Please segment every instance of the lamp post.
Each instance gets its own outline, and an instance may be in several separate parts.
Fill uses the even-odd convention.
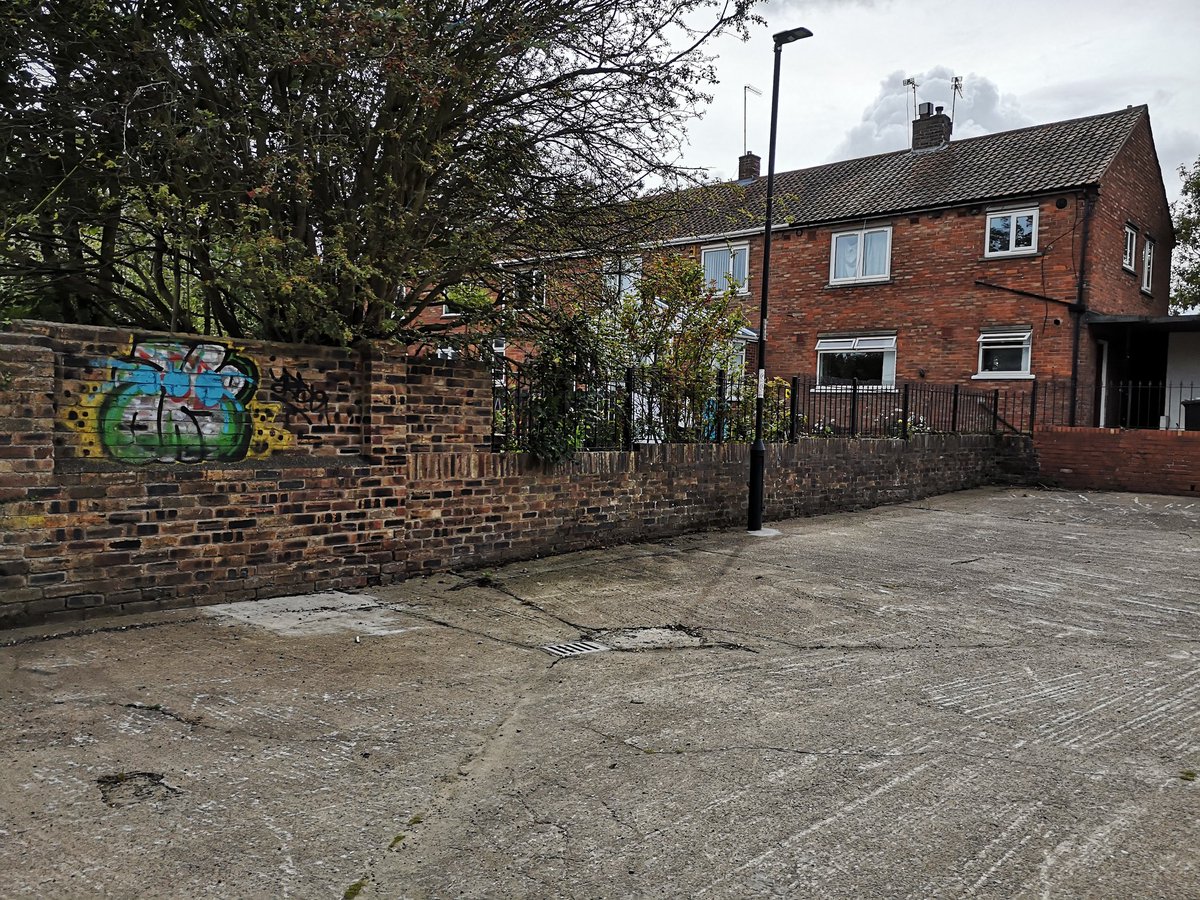
[[[777,33],[773,36],[774,48],[774,60],[765,215],[765,223],[759,333],[757,348],[757,390],[755,408],[755,433],[751,451],[748,510],[748,530],[753,532],[762,531],[763,515],[765,451],[763,423],[767,334],[768,300],[772,230],[773,197],[781,54],[783,45],[813,36],[808,28],[800,27]]]

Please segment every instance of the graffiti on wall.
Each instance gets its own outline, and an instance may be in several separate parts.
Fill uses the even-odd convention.
[[[290,371],[287,367],[282,367],[280,371],[269,370],[271,391],[281,401],[285,422],[289,425],[296,419],[302,419],[309,427],[318,421],[330,424],[328,393],[306,382],[302,374]]]
[[[177,462],[187,463],[240,461],[248,457],[262,457],[293,444],[293,435],[277,423],[281,405],[256,400],[260,374],[254,361],[234,348],[210,340],[134,339],[125,356],[93,362],[107,373],[106,381],[88,383],[79,401],[65,410],[64,422],[80,434],[80,456],[103,457],[128,463]]]

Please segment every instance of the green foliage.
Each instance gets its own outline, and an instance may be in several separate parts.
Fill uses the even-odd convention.
[[[497,433],[507,435],[511,450],[520,447],[547,461],[559,460],[597,441],[619,444],[624,416],[631,411],[634,442],[692,441],[714,437],[715,396],[719,370],[728,375],[731,395],[742,378],[741,352],[736,338],[746,322],[733,287],[721,293],[705,282],[702,267],[694,259],[669,252],[648,257],[634,288],[621,292],[616,284],[592,273],[574,277],[571,289],[544,311],[544,326],[535,351],[520,372],[529,400],[522,423],[497,422]],[[634,392],[629,396],[625,384],[628,371],[634,372]]]
[[[553,0],[424,5],[413,0],[183,0],[154,4],[109,0],[63,3],[11,0],[0,13],[0,314],[282,340],[345,343],[361,338],[410,337],[419,313],[462,283],[502,292],[508,272],[498,261],[578,249],[597,252],[639,239],[662,213],[652,204],[629,204],[639,185],[654,182],[669,188],[688,173],[664,160],[677,159],[684,126],[702,108],[715,75],[701,47],[714,34],[745,30],[753,0]]]
[[[1200,312],[1200,157],[1189,170],[1180,166],[1179,173],[1183,183],[1182,198],[1174,204],[1172,209],[1177,241],[1173,256],[1172,293],[1171,307],[1173,313]]]
[[[776,377],[767,380],[764,385],[763,434],[765,442],[787,441],[789,434],[792,389],[790,382],[784,378]],[[729,392],[728,407],[732,413],[728,416],[729,426],[728,438],[747,441],[753,440],[755,411],[756,385],[748,380],[735,385]],[[802,433],[807,426],[807,418],[801,414],[798,420],[798,427]]]

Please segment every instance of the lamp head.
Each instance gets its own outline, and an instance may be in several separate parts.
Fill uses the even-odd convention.
[[[813,34],[810,30],[804,27],[800,27],[780,32],[773,35],[774,44],[777,47],[805,38],[811,37]]]

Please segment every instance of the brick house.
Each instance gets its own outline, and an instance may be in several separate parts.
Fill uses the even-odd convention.
[[[811,376],[831,391],[852,381],[884,388],[902,380],[1013,390],[1038,382],[1039,390],[1061,397],[1060,417],[1086,425],[1097,424],[1107,384],[1165,366],[1165,337],[1146,324],[1166,321],[1174,234],[1146,106],[962,140],[951,140],[952,122],[939,107],[921,103],[910,149],[776,174],[767,374]],[[753,321],[757,320],[766,178],[760,175],[759,158],[750,153],[740,159],[739,181],[691,190],[663,245],[696,255],[715,280],[727,274],[740,285]]]
[[[961,140],[952,140],[952,121],[941,108],[922,103],[906,150],[776,174],[767,375],[807,377],[831,392],[852,382],[882,390],[905,381],[1020,393],[1037,384],[1043,407],[1042,420],[1065,424],[1158,426],[1165,402],[1161,392],[1140,401],[1141,411],[1123,410],[1114,393],[1122,382],[1156,382],[1200,372],[1200,317],[1168,317],[1170,265],[1175,238],[1146,106]],[[646,253],[683,252],[699,260],[712,281],[737,283],[750,321],[758,321],[766,181],[755,154],[740,158],[738,181],[700,187],[670,197],[658,241],[594,263],[617,289],[631,285]],[[515,267],[518,288],[547,299],[541,261]],[[424,324],[452,325],[456,314],[450,305],[435,305],[420,317]],[[520,359],[527,348],[498,341],[493,350]],[[1163,418],[1178,428],[1178,410]]]

